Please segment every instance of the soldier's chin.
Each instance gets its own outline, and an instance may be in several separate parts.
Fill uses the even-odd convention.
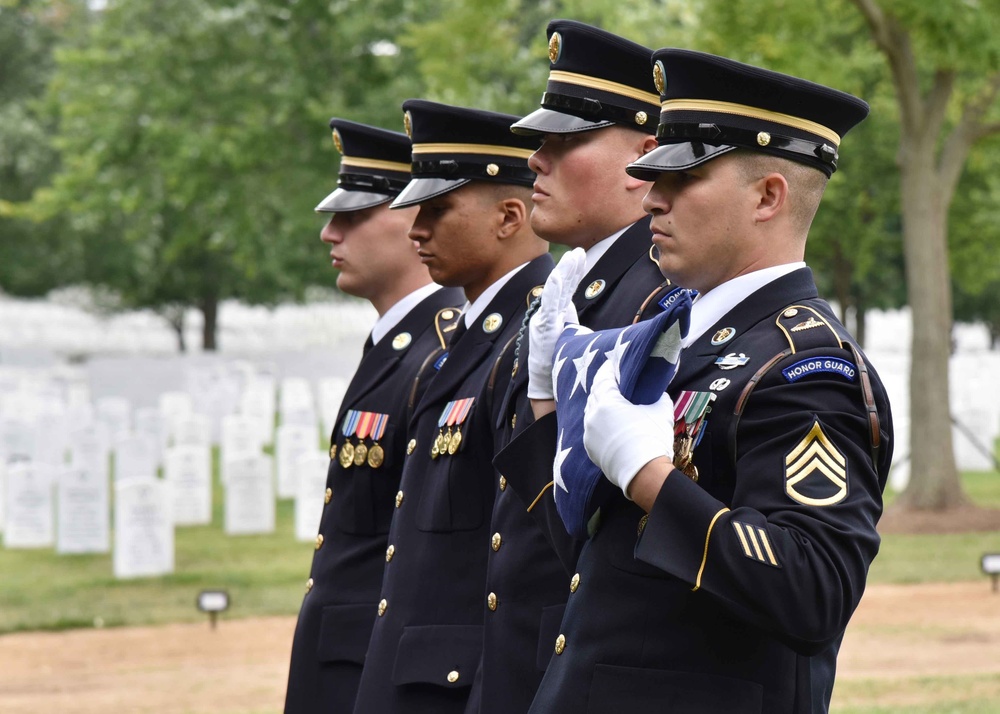
[[[364,297],[359,291],[361,286],[358,283],[349,273],[345,273],[342,268],[341,271],[338,275],[336,281],[337,288],[344,293],[356,297]]]

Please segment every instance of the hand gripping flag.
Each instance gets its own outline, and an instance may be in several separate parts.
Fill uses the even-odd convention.
[[[661,397],[677,369],[682,338],[688,333],[692,300],[690,291],[678,287],[663,299],[664,312],[651,319],[622,328],[595,332],[578,324],[568,324],[556,342],[553,371],[558,427],[557,451],[553,469],[555,506],[569,533],[583,541],[593,534],[595,513],[616,489],[589,458],[583,444],[584,411],[593,378],[601,364],[610,358],[616,366],[615,376],[623,396],[636,404],[651,404]]]

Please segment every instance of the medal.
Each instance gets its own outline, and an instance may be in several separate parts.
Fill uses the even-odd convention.
[[[360,466],[364,464],[368,454],[368,450],[364,443],[360,443],[354,448],[353,462],[355,466]]]
[[[449,452],[450,444],[452,437],[452,432],[449,426],[448,432],[444,434],[443,433],[441,446],[439,450],[442,455]]]
[[[368,451],[368,457],[367,461],[369,466],[372,468],[378,468],[384,463],[384,452],[381,446],[376,443]]]
[[[462,435],[460,429],[461,428],[457,428],[448,445],[448,454],[453,455],[457,452],[462,440]]]
[[[384,434],[387,425],[389,414],[376,414],[371,433],[371,437],[374,443],[368,451],[368,456],[367,462],[370,468],[379,468],[384,462],[384,451],[378,442]]]
[[[703,428],[707,414],[711,411],[711,403],[718,396],[712,392],[683,391],[676,397],[674,412],[675,426],[674,449],[674,466],[697,484],[699,477],[698,470],[693,462],[694,451],[705,432]]]
[[[682,470],[685,475],[690,478],[693,482],[697,483],[699,479],[699,475],[697,467],[693,463],[689,463]]]
[[[354,456],[354,446],[348,441],[343,444],[340,450],[339,457],[340,466],[346,469],[352,465]]]
[[[441,453],[440,449],[441,443],[443,439],[443,434],[439,433],[439,434],[434,440],[432,445],[431,454],[432,459],[436,459]]]

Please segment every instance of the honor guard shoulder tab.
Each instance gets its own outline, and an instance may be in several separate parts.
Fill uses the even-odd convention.
[[[458,322],[462,314],[461,310],[449,307],[438,311],[435,317],[435,326],[441,349],[446,349],[451,333],[457,328]]]

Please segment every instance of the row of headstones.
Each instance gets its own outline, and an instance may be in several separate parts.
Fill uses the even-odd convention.
[[[57,467],[25,460],[0,464],[0,520],[5,548],[54,548],[58,554],[104,553],[109,551],[111,518],[109,478],[98,469],[82,467]],[[211,453],[206,446],[173,446],[168,461],[178,464],[163,480],[150,475],[126,477],[115,481],[113,572],[118,579],[160,575],[174,572],[174,527],[211,524],[212,519]],[[224,532],[228,535],[265,534],[275,531],[275,487],[272,458],[264,453],[225,462],[224,493]],[[299,457],[295,463],[295,536],[299,541],[313,540],[321,517],[328,462],[327,454],[314,450]]]
[[[1000,431],[1000,354],[992,352],[955,354],[950,361],[951,401],[949,408],[952,423],[952,442],[957,467],[961,471],[990,471],[996,469],[996,446]],[[876,353],[870,354],[889,395],[892,406],[895,441],[890,484],[896,490],[903,490],[909,482],[910,466],[910,358],[906,354]]]

